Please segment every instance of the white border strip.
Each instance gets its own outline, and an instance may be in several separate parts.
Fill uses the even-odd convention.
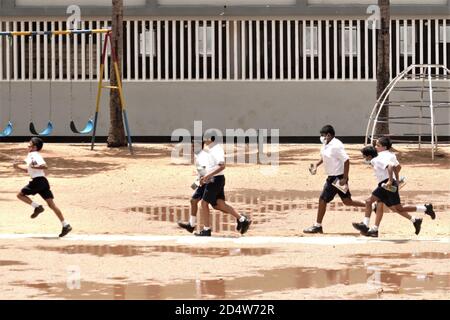
[[[376,242],[397,241],[425,242],[446,243],[450,243],[450,238],[438,238],[434,239],[430,238],[408,239],[402,238],[389,238],[375,239],[360,237],[334,237],[328,236],[314,237],[275,237],[257,236],[230,238],[228,237],[198,237],[186,235],[187,236],[162,236],[140,235],[70,235],[60,239],[54,234],[0,234],[0,240],[42,239],[44,240],[55,239],[72,242],[77,241],[119,242],[133,241],[146,242],[165,242],[169,241],[184,244],[232,243],[237,244],[305,244],[328,245],[363,244]]]

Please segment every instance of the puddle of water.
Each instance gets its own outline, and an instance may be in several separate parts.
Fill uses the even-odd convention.
[[[353,258],[374,259],[376,258],[391,259],[436,259],[441,260],[450,259],[450,255],[446,252],[418,252],[416,253],[399,253],[377,254],[360,254],[352,255]]]
[[[21,265],[25,265],[27,264],[20,261],[1,260],[0,261],[0,266],[4,266]]]
[[[295,268],[289,268],[260,271],[257,276],[249,276],[230,279],[195,280],[167,285],[153,284],[150,279],[148,283],[108,284],[92,282],[81,282],[79,289],[69,290],[65,284],[50,284],[43,282],[29,283],[17,282],[13,285],[35,288],[42,292],[35,297],[41,298],[48,297],[54,297],[72,299],[206,299],[242,299],[255,294],[309,288],[324,288],[340,284],[347,285],[366,284],[372,295],[374,291],[382,291],[386,293],[418,295],[423,295],[428,291],[435,291],[439,290],[448,291],[450,287],[450,275],[422,274],[399,272],[374,268],[357,268],[342,270],[333,270],[309,268]]]
[[[201,247],[179,246],[143,246],[121,245],[71,245],[69,246],[61,247],[39,246],[35,249],[46,251],[54,251],[65,254],[88,254],[100,257],[108,255],[115,255],[124,257],[141,256],[147,255],[153,253],[165,253],[169,252],[174,253],[180,253],[198,257],[216,257],[239,256],[260,256],[273,253],[273,249],[263,248],[219,248]]]
[[[302,212],[302,210],[317,210],[318,204],[317,198],[321,192],[313,191],[263,191],[251,189],[247,190],[243,189],[241,190],[227,193],[227,201],[240,212],[247,214],[253,221],[253,225],[263,224],[269,222],[273,219],[280,219],[292,212]],[[159,206],[130,207],[127,212],[135,212],[147,214],[149,220],[175,223],[180,220],[185,221],[189,221],[190,211],[190,205],[163,205]],[[212,209],[211,214],[211,224],[213,232],[231,231],[235,231],[236,225],[236,221],[228,215]],[[357,212],[364,213],[364,208],[346,206],[339,200],[335,200],[328,205],[328,211]],[[423,193],[410,191],[408,192],[402,192],[402,201],[405,203],[417,203],[416,196],[423,196]],[[435,210],[437,213],[450,210],[450,205],[434,204]],[[189,198],[175,197],[170,197],[172,204],[174,201],[188,203]],[[441,195],[450,195],[448,192],[432,192],[431,197]],[[203,223],[199,214],[199,225]]]

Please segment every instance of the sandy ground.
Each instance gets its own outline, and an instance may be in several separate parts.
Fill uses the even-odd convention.
[[[449,251],[450,247],[450,147],[441,147],[433,163],[429,149],[418,151],[415,146],[395,146],[407,183],[400,193],[403,202],[409,204],[434,203],[437,214],[435,221],[425,216],[420,235],[416,236],[411,222],[392,212],[386,213],[381,226],[379,239],[365,239],[355,244],[352,239],[362,238],[350,224],[363,218],[361,208],[344,207],[337,198],[330,206],[324,221],[324,235],[306,236],[301,231],[315,221],[318,197],[326,177],[321,168],[316,176],[310,176],[307,167],[318,158],[319,145],[282,145],[279,152],[280,166],[274,175],[263,174],[268,166],[252,164],[228,164],[226,171],[226,196],[238,211],[248,213],[254,221],[243,243],[226,242],[219,239],[239,238],[234,219],[216,212],[212,214],[214,242],[203,241],[193,243],[163,239],[159,241],[103,241],[75,239],[76,235],[121,235],[178,236],[182,241],[193,236],[178,228],[175,221],[188,218],[194,166],[188,164],[174,164],[169,161],[173,145],[135,145],[135,156],[131,157],[126,149],[112,150],[99,146],[93,153],[86,144],[46,144],[42,153],[49,165],[48,176],[58,205],[75,230],[63,240],[52,239],[60,230],[60,224],[49,208],[35,220],[29,219],[32,209],[16,199],[15,195],[28,181],[27,175],[12,170],[11,160],[5,155],[25,157],[26,145],[2,143],[0,149],[0,235],[18,235],[19,239],[0,239],[1,298],[10,299],[24,298],[139,299],[367,299],[450,299]],[[364,200],[376,185],[372,169],[363,163],[359,150],[362,145],[346,145],[351,158],[350,187],[354,199]],[[252,237],[266,239],[279,236],[289,239],[303,237],[318,238],[317,243],[285,243],[271,244],[269,240],[256,243],[251,242]],[[80,273],[80,288],[71,290],[68,281]],[[32,238],[19,238],[21,234],[48,234]],[[347,243],[330,243],[336,239],[349,239]],[[321,243],[319,237],[333,240]]]

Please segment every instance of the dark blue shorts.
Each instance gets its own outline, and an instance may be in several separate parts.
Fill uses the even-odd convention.
[[[203,200],[212,205],[213,207],[217,205],[217,199],[221,199],[225,201],[225,192],[224,194],[225,179],[224,175],[219,175],[221,176],[217,176],[213,177],[213,181],[208,183],[204,185],[206,187],[205,188],[202,199]]]
[[[205,189],[206,185],[204,183],[204,185],[197,187],[197,188],[194,192],[192,196],[192,199],[201,199],[203,196]]]
[[[48,180],[44,177],[38,177],[31,180],[28,185],[24,187],[21,191],[22,194],[27,195],[34,195],[39,194],[44,200],[49,199],[53,199],[54,197],[51,190],[50,191],[50,186]]]
[[[328,176],[328,177],[323,188],[322,192],[319,198],[323,200],[327,203],[331,202],[334,198],[337,193],[339,195],[341,199],[350,198],[351,198],[351,194],[349,189],[346,193],[344,193],[336,188],[332,185],[336,178],[342,179],[344,175],[341,175],[337,176]]]
[[[376,197],[383,203],[387,206],[389,207],[397,205],[401,203],[399,194],[398,189],[398,187],[396,192],[391,192],[381,187],[381,184],[385,183],[389,180],[387,179],[378,184],[378,186],[372,193],[372,195]],[[394,179],[393,184],[394,186],[398,186],[397,182]]]

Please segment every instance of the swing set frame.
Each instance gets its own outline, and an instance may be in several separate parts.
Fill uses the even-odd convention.
[[[118,58],[112,40],[112,29],[83,29],[81,30],[66,30],[44,31],[10,31],[0,32],[0,36],[15,37],[27,36],[31,37],[40,36],[48,36],[84,34],[88,35],[95,34],[105,34],[101,58],[100,73],[98,76],[98,88],[96,100],[96,106],[91,141],[91,150],[93,150],[95,145],[96,132],[100,107],[101,94],[103,89],[118,90],[121,109],[126,132],[127,138],[127,142],[130,153],[133,154],[131,135],[126,109],[123,91],[122,80],[121,74],[119,68]],[[104,85],[105,62],[107,53],[108,40],[111,44],[111,56],[115,75],[117,81],[117,85]],[[71,121],[72,132],[76,128],[72,118]],[[12,125],[9,121],[8,126]],[[89,119],[88,123],[93,120]],[[78,133],[83,133],[83,130]]]

